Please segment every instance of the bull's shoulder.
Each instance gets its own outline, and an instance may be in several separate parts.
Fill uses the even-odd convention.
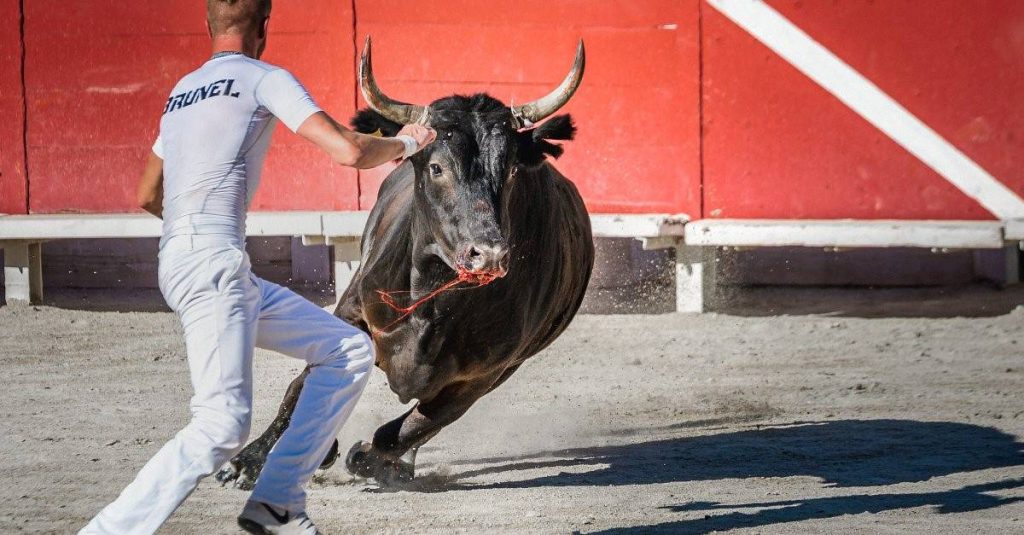
[[[387,240],[394,237],[396,230],[405,229],[409,226],[414,189],[414,175],[411,163],[406,161],[387,176],[378,191],[377,199],[371,211],[363,234],[362,247],[364,258],[367,251],[373,249],[378,242],[387,245]]]

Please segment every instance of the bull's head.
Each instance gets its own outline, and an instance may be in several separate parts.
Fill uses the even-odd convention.
[[[415,173],[415,215],[432,237],[431,251],[454,270],[485,276],[505,276],[510,262],[507,227],[503,221],[503,202],[510,182],[520,171],[536,169],[550,155],[557,158],[563,152],[561,147],[548,140],[572,140],[575,130],[568,115],[557,116],[535,129],[534,124],[543,121],[569,101],[581,82],[585,64],[584,46],[580,41],[572,69],[558,88],[537,101],[511,107],[485,94],[442,98],[427,106],[411,105],[391,99],[379,89],[373,75],[370,41],[367,37],[359,71],[362,94],[372,110],[360,112],[355,119],[356,129],[365,132],[379,131],[393,136],[402,125],[416,123],[427,125],[437,130],[437,141],[410,159]]]

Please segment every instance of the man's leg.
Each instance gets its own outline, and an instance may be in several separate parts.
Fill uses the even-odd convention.
[[[368,335],[285,288],[257,279],[262,291],[262,306],[257,331],[257,346],[302,359],[310,365],[310,373],[306,378],[288,427],[270,453],[250,499],[297,512],[305,510],[305,485],[324,459],[346,419],[351,413],[368,380],[374,361],[372,341]]]
[[[101,511],[79,534],[153,534],[197,486],[200,480],[222,465],[244,445],[250,428],[252,385],[251,365],[260,297],[255,284],[248,276],[247,261],[240,270],[236,253],[215,254],[209,262],[181,263],[175,266],[177,280],[170,286],[180,290],[183,295],[168,295],[168,302],[178,313],[184,328],[192,386],[195,391],[190,403],[192,418],[186,427],[160,449],[116,500]]]

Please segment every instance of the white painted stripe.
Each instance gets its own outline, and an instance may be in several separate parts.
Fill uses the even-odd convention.
[[[707,0],[709,4],[748,32],[892,139],[968,196],[976,200],[997,217],[1004,220],[1024,217],[1024,200],[969,158],[874,84],[761,0]]]

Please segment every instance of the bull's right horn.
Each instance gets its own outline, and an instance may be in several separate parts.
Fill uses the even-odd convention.
[[[537,123],[551,115],[567,103],[576,91],[581,83],[585,68],[585,51],[582,38],[579,42],[574,62],[570,71],[561,84],[549,94],[535,101],[521,105],[512,107],[512,113],[524,126],[529,123]]]
[[[361,92],[369,107],[391,121],[404,125],[420,122],[425,122],[427,110],[425,106],[412,105],[391,99],[381,91],[376,82],[373,74],[371,54],[371,38],[367,36],[360,62],[359,71],[359,80]]]

